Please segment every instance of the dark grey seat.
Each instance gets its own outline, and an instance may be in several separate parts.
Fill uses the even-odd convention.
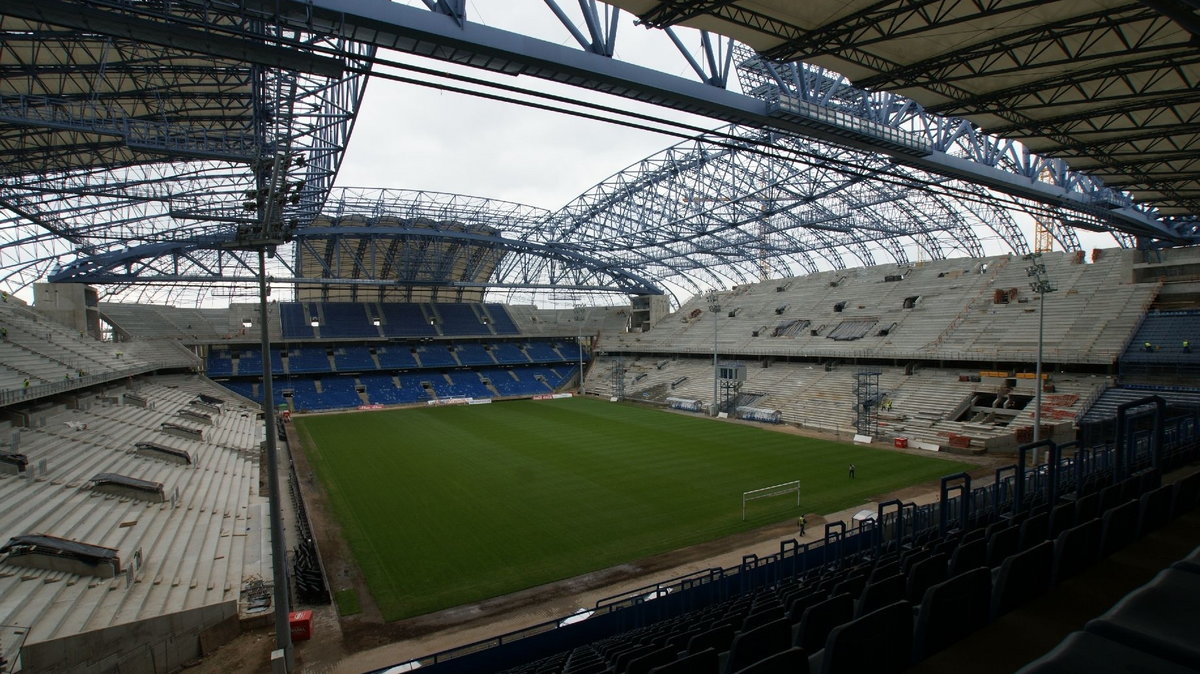
[[[1047,540],[1028,549],[1015,554],[1005,559],[993,578],[992,617],[998,617],[1040,595],[1049,589],[1051,580],[1051,570],[1054,557],[1054,545]]]
[[[1103,637],[1082,631],[1072,633],[1052,650],[1018,670],[1018,674],[1092,674],[1100,672],[1141,672],[1157,674],[1184,674],[1195,670]]]
[[[908,667],[912,650],[913,622],[911,605],[907,602],[897,602],[834,628],[829,634],[824,649],[810,658],[810,669],[826,674],[857,674],[861,672],[869,672],[873,674],[888,674],[902,671]],[[820,664],[819,670],[812,666],[817,660]]]
[[[1098,560],[1100,551],[1101,520],[1093,519],[1065,531],[1054,540],[1055,558],[1052,582],[1056,585],[1086,569]]]
[[[963,573],[930,587],[922,599],[916,619],[913,648],[913,661],[918,662],[952,644],[987,624],[990,619],[990,607],[992,588],[991,569],[978,568]]]
[[[808,656],[804,650],[798,647],[794,647],[765,658],[736,671],[734,674],[809,674]]]
[[[1200,641],[1197,637],[1197,625],[1200,621],[1200,575],[1169,567],[1158,574],[1147,584],[1126,596],[1104,614],[1088,623],[1084,629],[1088,632],[1158,656],[1185,666],[1200,670]]]

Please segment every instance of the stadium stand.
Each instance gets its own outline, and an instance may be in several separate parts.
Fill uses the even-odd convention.
[[[282,336],[286,339],[311,339],[317,335],[311,325],[311,319],[317,315],[303,303],[284,303],[279,306]]]
[[[711,353],[713,346],[712,320],[717,320],[718,351],[749,356],[770,355],[819,358],[882,358],[935,360],[1028,361],[1035,355],[1040,298],[1026,290],[1028,283],[1022,262],[1007,255],[987,258],[941,260],[900,268],[889,265],[817,273],[802,277],[744,285],[718,294],[722,311],[714,317],[709,313],[705,299],[696,295],[644,333],[606,334],[604,349],[610,352]],[[1046,358],[1055,362],[1110,363],[1125,349],[1135,327],[1159,288],[1153,283],[1125,283],[1133,251],[1107,251],[1093,263],[1085,263],[1078,254],[1050,253],[1042,258],[1058,290],[1048,295],[1045,326]]]
[[[418,304],[408,304],[386,303],[381,305],[382,327],[386,337],[409,337],[434,336],[439,334],[422,306]]]
[[[379,365],[366,346],[342,346],[334,349],[333,356],[336,370],[340,372],[355,372],[375,370],[379,369]]]
[[[320,327],[321,338],[357,338],[380,337],[380,329],[372,323],[372,317],[368,315],[367,305],[356,303],[320,303],[319,311],[323,318]]]
[[[382,346],[377,348],[377,357],[382,369],[407,369],[419,367],[413,353],[413,347],[394,345],[389,346]]]
[[[464,366],[485,366],[497,364],[488,351],[482,344],[463,343],[453,345],[454,352],[460,364]]]
[[[173,375],[135,383],[136,397],[125,386],[94,389],[78,395],[74,410],[60,404],[39,409],[31,425],[15,429],[5,420],[2,434],[19,436],[20,452],[30,458],[29,470],[19,475],[0,474],[0,499],[11,506],[0,512],[0,530],[11,533],[0,561],[0,623],[31,626],[17,655],[18,640],[3,639],[4,655],[26,671],[70,671],[135,635],[156,634],[185,660],[200,655],[200,632],[244,612],[256,586],[271,579],[264,502],[257,494],[258,473],[257,450],[261,426],[251,408],[210,383],[192,376]],[[79,568],[28,555],[31,532],[67,542],[81,553],[95,548],[111,550],[116,573],[81,578]],[[159,427],[186,409],[205,410],[215,419],[204,442],[165,435]],[[157,461],[131,451],[140,440],[181,448],[195,458],[194,465]],[[128,491],[134,485],[158,485],[160,498],[149,500]],[[198,402],[199,394],[220,404]],[[127,393],[136,404],[122,404]],[[105,485],[125,485],[114,492]]]
[[[479,305],[468,304],[432,303],[431,308],[434,316],[438,318],[438,326],[442,334],[463,336],[474,335],[486,335],[493,334],[488,323],[476,312]]]
[[[493,331],[498,335],[516,335],[520,332],[509,313],[507,308],[504,304],[487,303],[481,306],[484,314],[489,320]]]
[[[321,373],[330,371],[331,367],[326,349],[319,347],[311,346],[307,347],[293,347],[287,351],[289,356],[287,360],[286,371],[289,374]],[[209,376],[220,376],[221,373],[214,373],[210,371]]]
[[[1200,372],[1200,344],[1193,348],[1192,344],[1200,335],[1200,311],[1151,311],[1145,315],[1144,319],[1120,358],[1120,370],[1123,378],[1160,373],[1177,376],[1194,376]]]

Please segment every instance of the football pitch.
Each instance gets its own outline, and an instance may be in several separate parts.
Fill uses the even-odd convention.
[[[966,464],[810,438],[731,423],[591,399],[566,399],[301,417],[295,422],[309,460],[328,493],[336,516],[385,620],[391,621],[477,601],[760,527],[805,513],[828,513],[859,504],[869,497],[969,468]],[[744,523],[741,518],[741,493],[794,480],[801,482],[801,507],[796,507],[794,494],[750,502]],[[857,465],[855,480],[846,475],[849,463]]]

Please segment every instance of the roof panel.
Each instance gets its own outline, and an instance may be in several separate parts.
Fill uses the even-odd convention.
[[[1145,142],[1140,151],[1199,151],[1200,50],[1194,30],[1200,23],[1196,10],[1179,7],[1180,14],[1167,15],[1144,3],[1113,0],[1025,0],[912,2],[908,0],[787,2],[644,0],[615,0],[615,4],[658,26],[681,24],[715,31],[738,39],[770,57],[804,61],[841,73],[857,86],[902,94],[941,114],[966,118],[986,130],[1024,141],[1033,150],[1096,169],[1096,175],[1113,176],[1114,184],[1135,186],[1155,179],[1097,144],[1111,129],[1113,138],[1157,126],[1170,143]],[[1200,213],[1196,182],[1186,175],[1160,190],[1136,192],[1151,205],[1176,212]]]

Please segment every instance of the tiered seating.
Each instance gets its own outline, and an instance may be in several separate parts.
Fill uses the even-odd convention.
[[[71,654],[89,650],[74,636],[162,618],[208,606],[210,620],[196,629],[208,628],[231,615],[219,607],[238,601],[245,581],[251,577],[270,579],[269,557],[264,565],[259,549],[268,531],[258,492],[257,447],[262,428],[253,411],[201,378],[160,375],[153,384],[135,381],[139,398],[153,403],[153,408],[115,405],[88,393],[79,394],[80,409],[53,411],[40,427],[21,430],[21,450],[35,467],[45,461],[48,470],[35,476],[0,475],[0,497],[7,506],[0,513],[0,529],[12,536],[33,532],[115,549],[123,573],[109,579],[18,565],[13,557],[0,563],[0,624],[27,626],[20,638],[3,635],[3,654],[12,664],[21,646],[23,671],[71,671],[75,667],[61,663]],[[222,412],[216,415],[204,442],[167,436],[158,427],[189,406],[199,393],[223,399]],[[156,503],[94,491],[88,487],[99,472],[163,484],[167,502]],[[146,458],[130,451],[134,442],[146,440],[186,449],[196,460],[189,466]],[[183,629],[173,641],[179,649],[198,648],[199,632]],[[180,627],[163,625],[163,634]]]
[[[322,389],[321,399],[324,408],[347,408],[359,406],[364,402],[357,394],[355,380],[347,377],[325,377],[320,380]]]
[[[498,335],[516,335],[520,332],[508,312],[507,308],[502,304],[488,303],[483,305],[483,310],[490,319],[493,331]]]
[[[358,379],[365,388],[370,402],[374,404],[407,404],[424,401],[429,398],[418,381],[408,378],[401,378],[388,375],[364,375]]]
[[[63,382],[75,380],[81,385],[151,370],[161,365],[140,357],[136,349],[117,344],[100,342],[48,319],[28,308],[15,302],[0,303],[0,325],[7,334],[0,342],[0,390],[9,390],[37,395],[39,384],[53,384],[61,388]],[[194,358],[179,350],[163,350],[169,362],[161,363],[163,367],[194,365]],[[147,349],[157,354],[157,349]],[[30,387],[24,386],[27,379]]]
[[[295,411],[316,410],[322,410],[330,407],[326,402],[317,389],[317,380],[306,378],[295,378],[288,381],[287,385],[282,390],[292,389],[292,406]]]
[[[435,336],[439,333],[422,310],[421,305],[410,303],[405,304],[397,303],[384,303],[380,305],[383,322],[382,327],[385,335],[389,337],[408,337]]]
[[[328,355],[324,348],[308,346],[310,347],[294,347],[289,349],[288,370],[289,374],[317,373],[328,372],[330,368]],[[210,376],[214,375],[210,371]]]
[[[372,317],[368,315],[367,305],[360,303],[346,302],[328,303],[321,303],[321,311],[324,319],[320,327],[320,334],[322,338],[353,338],[380,337],[380,331],[372,322]]]
[[[493,334],[487,324],[483,322],[475,310],[476,305],[464,304],[434,303],[433,308],[436,314],[441,317],[440,327],[442,334],[459,336],[478,335],[488,335]]]
[[[464,344],[455,344],[454,351],[460,363],[464,366],[482,366],[494,365],[496,362],[488,351],[480,344],[475,344],[468,343]]]
[[[1150,389],[1134,387],[1116,387],[1107,389],[1096,399],[1080,420],[1080,424],[1101,422],[1107,420],[1115,419],[1117,415],[1117,409],[1121,404],[1144,398],[1149,395],[1156,395],[1163,398],[1168,404],[1183,407],[1200,408],[1200,391],[1161,389]]]
[[[228,348],[214,347],[209,351],[206,363],[206,370],[210,377],[229,376],[234,374],[232,356],[231,352]]]
[[[420,362],[421,366],[427,368],[450,367],[458,366],[459,363],[454,354],[448,350],[447,345],[437,344],[418,347],[416,351],[416,355]]]
[[[713,316],[704,298],[696,295],[645,333],[605,334],[605,348],[609,351],[697,354],[713,351],[713,320],[717,322],[718,350],[724,353],[839,358],[871,358],[1028,361],[1036,355],[1040,299],[1029,292],[1024,260],[1005,256],[976,259],[940,260],[902,268],[891,265],[817,273],[802,277],[740,286],[719,294],[721,311]],[[1112,363],[1128,340],[1138,318],[1155,296],[1155,284],[1128,284],[1129,257],[1118,252],[1102,255],[1095,264],[1083,264],[1079,256],[1053,252],[1044,256],[1047,272],[1057,290],[1046,297],[1044,353],[1053,362]],[[541,313],[514,308],[527,335],[537,333]],[[561,330],[565,317],[548,316],[547,321],[556,319]],[[1000,291],[1012,301],[996,303]]]
[[[1139,366],[1154,366],[1191,369],[1200,366],[1200,320],[1200,311],[1172,311],[1168,312],[1151,312],[1146,314],[1144,320],[1121,357],[1122,372]],[[1183,345],[1184,340],[1190,342],[1186,351]]]
[[[517,346],[511,343],[499,343],[491,345],[491,352],[497,363],[504,364],[528,364],[531,360]]]
[[[459,372],[443,377],[434,377],[432,381],[438,397],[491,398],[494,394],[482,382],[478,373],[474,372]]]
[[[569,359],[573,356],[577,357],[578,353],[571,349],[572,356],[565,357],[552,343],[534,341],[527,344],[525,351],[531,361],[535,363],[547,363],[562,362]]]
[[[411,369],[419,366],[412,352],[411,347],[399,345],[390,345],[386,346],[377,347],[376,353],[379,363],[383,369]]]
[[[891,408],[880,413],[880,433],[883,438],[900,436],[934,445],[946,445],[950,434],[969,436],[974,447],[985,446],[991,439],[1011,436],[1016,428],[1033,425],[1033,404],[1010,417],[998,415],[991,421],[955,420],[955,416],[976,392],[993,391],[1004,382],[993,378],[985,382],[961,381],[963,371],[921,367],[909,376],[902,367],[870,366],[880,373],[880,391],[890,400]],[[854,429],[856,399],[854,390],[857,367],[839,366],[828,370],[810,363],[775,362],[769,367],[747,367],[742,392],[762,395],[753,406],[780,411],[782,422],[830,432],[847,433]],[[652,358],[620,359],[625,371],[625,396],[630,399],[665,405],[668,397],[681,397],[710,402],[713,395],[712,361],[705,358]],[[1058,375],[1054,381],[1057,393],[1043,401],[1044,424],[1068,423],[1106,384],[1104,379]],[[603,356],[590,371],[584,390],[604,396],[612,395],[612,372],[619,359]],[[1015,394],[1032,397],[1035,393],[1032,379],[1016,379]]]
[[[338,372],[354,372],[375,370],[379,367],[366,346],[347,346],[334,349],[334,361]]]
[[[279,308],[282,332],[284,339],[310,339],[315,337],[314,331],[310,324],[311,319],[314,315],[305,303],[280,303]]]

